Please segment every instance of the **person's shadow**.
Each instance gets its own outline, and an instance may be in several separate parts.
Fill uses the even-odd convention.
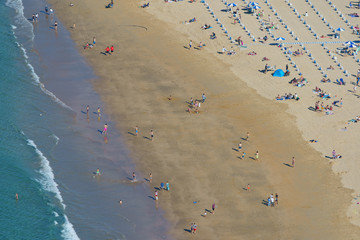
[[[293,167],[291,165],[287,163],[283,163],[283,165],[290,167]]]
[[[235,148],[232,148],[232,150],[239,152],[239,150]]]
[[[253,157],[249,157],[250,159],[255,160],[255,158]]]
[[[185,232],[191,233],[191,229],[184,229]]]
[[[156,199],[152,196],[149,196],[147,197],[153,200],[154,200]]]
[[[143,138],[151,141],[152,140],[148,137],[144,136]]]
[[[130,132],[127,133],[134,136],[136,136],[134,133]]]
[[[262,200],[262,204],[266,206],[268,206],[268,200]]]

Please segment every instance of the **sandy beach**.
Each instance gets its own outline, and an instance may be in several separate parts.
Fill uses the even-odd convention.
[[[335,28],[342,27],[341,40],[326,37],[326,41],[356,41],[347,24],[326,1],[316,2],[313,7],[306,2],[290,4],[286,1],[258,2],[264,12],[263,22],[274,22],[274,38],[264,30],[260,30],[261,18],[241,12],[241,22],[251,33],[249,37],[239,23],[235,23],[231,13],[225,12],[226,6],[221,0],[207,3],[171,2],[153,1],[148,8],[139,8],[142,3],[126,2],[115,2],[114,7],[107,10],[104,2],[78,0],[71,8],[67,2],[51,0],[55,13],[70,31],[81,54],[85,56],[99,78],[92,83],[106,104],[105,109],[125,138],[139,171],[145,176],[152,172],[153,178],[150,188],[158,187],[161,182],[169,181],[171,190],[167,192],[160,191],[158,205],[166,211],[165,217],[172,223],[169,235],[177,239],[356,239],[360,229],[351,223],[359,223],[358,205],[355,197],[359,192],[356,157],[359,150],[355,147],[358,130],[356,124],[347,124],[357,113],[358,104],[356,94],[351,92],[358,66],[353,56],[343,57],[337,53],[338,66],[327,51],[334,53],[343,43],[312,44],[320,40],[296,17],[308,12],[306,19],[318,36],[333,33],[318,15],[323,14],[329,24]],[[333,116],[309,110],[320,98],[312,91],[317,85],[333,96],[325,105],[342,97],[344,104],[341,108],[334,106]],[[288,63],[291,73],[287,78],[275,78],[261,72],[266,64],[284,69]],[[207,98],[199,109],[199,113],[187,112],[190,98],[199,99],[204,92]],[[216,22],[217,17],[234,40],[240,35],[247,48],[236,46]],[[275,96],[290,92],[299,94],[300,100],[275,101]],[[357,11],[349,9],[340,1],[332,1],[350,22],[357,23],[345,14]],[[288,83],[291,79],[300,77],[299,72],[308,80],[308,84],[300,88]],[[279,193],[279,206],[267,207],[265,203],[270,194]],[[303,55],[287,57],[290,45],[293,52],[301,47],[295,42],[304,42]],[[252,41],[251,34],[257,39],[266,35],[270,38],[265,45]],[[94,48],[84,50],[83,46],[91,42],[94,36],[98,39]],[[196,237],[189,233],[190,225],[194,221],[198,226]],[[342,155],[341,159],[327,159],[333,149]],[[208,213],[206,217],[200,216],[216,202],[215,214]],[[348,85],[342,86],[332,83],[335,79],[342,77]],[[115,52],[109,55],[102,54],[107,46],[115,47]],[[279,43],[277,37],[285,37],[283,48],[268,43]],[[220,54],[224,48],[235,51],[236,55]],[[331,83],[320,83],[325,73],[331,79]],[[206,30],[200,28],[205,24],[209,24],[214,28]],[[139,126],[139,136],[133,136],[135,126]],[[149,140],[150,130],[154,130],[154,141]],[[194,49],[200,42],[205,44],[201,50]],[[183,22],[195,17],[197,21],[189,24]],[[321,68],[317,67],[309,55],[311,53]],[[291,167],[291,157],[296,159],[295,168]],[[214,31],[217,38],[211,41],[209,36]],[[187,49],[190,39],[193,43],[193,49]],[[246,132],[250,132],[250,139],[244,140]],[[245,191],[247,184],[251,184],[251,191]],[[255,159],[255,151],[259,151],[259,160]],[[238,1],[240,9],[247,4]],[[325,70],[330,65],[335,66],[334,70]],[[309,143],[310,139],[317,139],[318,143]],[[294,29],[293,37],[287,28]],[[240,159],[242,152],[246,152],[245,158]],[[247,55],[253,51],[257,52],[255,56]],[[349,78],[342,70],[349,70]],[[242,149],[238,150],[238,143],[242,142]],[[313,8],[318,8],[321,13],[317,14]],[[266,56],[270,61],[261,61]]]

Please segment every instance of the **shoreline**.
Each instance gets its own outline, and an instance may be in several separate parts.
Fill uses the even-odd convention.
[[[66,207],[62,209],[66,214],[81,239],[101,238],[108,237],[115,238],[119,237],[138,238],[150,237],[154,239],[163,239],[163,235],[167,228],[167,223],[164,219],[162,209],[155,209],[146,196],[152,193],[147,189],[145,181],[140,181],[136,185],[129,182],[129,178],[134,168],[134,162],[129,158],[127,149],[123,142],[124,138],[115,128],[111,117],[105,113],[99,118],[93,113],[99,105],[103,113],[103,105],[98,94],[94,91],[90,81],[96,78],[91,68],[80,54],[76,51],[74,43],[60,21],[57,34],[51,28],[57,16],[46,16],[41,11],[38,23],[34,23],[34,30],[35,40],[29,48],[29,59],[44,85],[44,89],[53,93],[71,107],[71,111],[49,98],[49,102],[45,101],[34,108],[35,121],[39,122],[42,132],[30,128],[26,130],[49,161],[55,176],[55,180],[58,185]],[[43,1],[30,2],[25,0],[24,6],[25,16],[41,10],[45,6]],[[106,121],[113,130],[105,137],[98,132]],[[47,140],[49,135],[56,139],[56,144],[50,146]],[[93,173],[99,167],[103,176],[94,178]],[[84,113],[87,103],[91,106],[89,116]],[[119,207],[119,199],[124,203]],[[142,179],[142,175],[138,174],[138,178]],[[148,215],[142,216],[145,211]]]
[[[252,117],[265,118],[271,127],[277,121],[283,121],[287,131],[279,129],[273,133],[283,132],[291,137],[300,135],[299,131],[289,129],[290,123],[283,120],[284,119],[294,119],[283,112],[284,107],[260,98],[254,91],[249,89],[250,94],[243,92],[245,99],[238,96],[234,89],[239,90],[239,85],[246,89],[246,84],[233,82],[222,84],[211,79],[238,79],[231,74],[218,74],[228,66],[214,60],[211,62],[201,55],[211,56],[211,54],[203,53],[194,53],[195,56],[188,56],[173,48],[179,46],[178,42],[174,43],[165,40],[162,44],[156,43],[156,31],[162,29],[152,25],[150,29],[156,29],[150,35],[149,42],[154,50],[150,51],[142,47],[141,52],[145,58],[153,57],[150,69],[141,57],[136,54],[131,55],[130,49],[126,51],[125,46],[118,49],[127,56],[119,57],[123,60],[131,56],[131,63],[121,61],[121,75],[134,80],[134,76],[140,76],[145,79],[137,79],[135,85],[128,81],[124,81],[120,83],[115,82],[118,73],[111,73],[115,68],[120,67],[107,59],[103,60],[107,66],[105,70],[98,66],[94,65],[99,58],[88,52],[83,52],[95,69],[103,79],[94,83],[96,89],[101,93],[104,100],[107,105],[106,110],[118,124],[123,133],[131,130],[137,122],[141,123],[140,130],[143,137],[147,136],[149,129],[157,128],[162,130],[155,130],[156,137],[154,142],[160,142],[156,146],[131,137],[127,138],[128,144],[132,150],[132,154],[137,160],[137,166],[145,174],[155,168],[162,175],[173,180],[172,189],[179,189],[179,193],[172,190],[171,196],[165,196],[165,203],[160,201],[160,206],[164,206],[167,218],[173,222],[173,228],[170,233],[180,239],[188,237],[187,233],[179,232],[181,228],[185,228],[193,221],[199,221],[199,234],[203,238],[212,239],[217,234],[225,234],[228,239],[245,233],[235,232],[231,234],[226,232],[227,227],[233,227],[233,223],[228,221],[238,218],[229,211],[230,206],[234,206],[244,215],[254,220],[259,220],[260,215],[272,218],[277,215],[279,223],[289,227],[283,230],[265,227],[258,237],[264,236],[271,231],[275,231],[275,235],[281,238],[285,236],[314,236],[315,232],[319,227],[304,233],[299,229],[289,230],[292,226],[288,221],[291,217],[285,210],[289,210],[301,219],[304,224],[308,219],[300,214],[299,210],[295,210],[291,204],[284,204],[285,208],[276,213],[267,211],[260,207],[260,212],[254,217],[234,201],[226,201],[223,196],[234,197],[234,195],[221,191],[220,197],[206,186],[220,190],[222,188],[207,178],[213,176],[220,177],[219,182],[232,185],[234,180],[238,183],[233,186],[241,196],[243,194],[237,184],[246,184],[246,179],[228,178],[221,179],[221,176],[227,176],[227,171],[234,174],[233,169],[227,166],[225,171],[217,168],[223,164],[216,162],[214,157],[225,157],[227,164],[246,175],[246,170],[232,162],[235,157],[229,143],[235,146],[240,136],[231,136],[231,141],[220,132],[208,134],[203,124],[217,126],[229,135],[233,135],[230,129],[243,134],[247,131],[254,132],[259,145],[266,149],[264,156],[275,160],[279,155],[271,150],[273,146],[268,146],[268,139],[261,138],[263,132],[268,133],[268,129],[261,127],[261,121],[253,127],[255,120],[233,112],[243,112],[248,113],[247,104],[252,106],[266,103],[267,108],[261,110],[270,114],[269,109],[276,111],[284,118],[276,120],[253,109]],[[273,188],[283,189],[283,192],[289,191],[293,195],[283,197],[287,200],[298,200],[299,193],[280,185],[281,177],[277,176],[280,172],[290,179],[293,184],[303,191],[307,187],[313,188],[318,187],[322,194],[318,194],[315,202],[310,201],[315,206],[321,206],[321,198],[328,194],[324,189],[333,191],[330,198],[337,203],[336,210],[332,209],[328,212],[334,212],[338,222],[347,220],[342,209],[350,199],[349,191],[344,189],[335,190],[323,185],[319,186],[308,185],[297,182],[305,175],[301,174],[295,178],[277,167],[276,163],[264,163],[266,166],[260,166],[260,173],[256,173],[259,167],[250,162],[244,164],[253,171],[251,178],[256,176],[261,179],[258,191],[253,199],[236,199],[253,207],[258,207],[253,201],[257,202],[266,197],[265,191],[278,191]],[[310,158],[316,164],[315,168],[321,172],[323,177],[338,186],[338,178],[333,175],[330,170],[315,151],[311,150],[309,144],[302,140],[289,139],[289,141],[284,142],[271,138],[275,147],[292,142],[296,147],[301,146],[302,151],[296,148],[296,153],[300,156],[304,155]],[[191,96],[199,97],[203,91],[209,94],[207,102],[211,102],[209,107],[203,104],[201,113],[197,119],[185,113],[186,108],[184,102]],[[221,219],[207,221],[199,216],[203,208],[208,208],[213,200],[208,200],[209,196],[216,199],[216,202],[220,202],[220,206],[216,216],[220,215]],[[72,33],[80,51],[80,42],[86,35],[90,42],[92,36],[88,33],[94,31],[95,27],[85,31],[81,23],[86,23],[86,17],[78,17],[77,29]],[[163,49],[170,49],[176,53],[173,54],[186,63],[179,63],[178,67],[182,70],[163,65],[162,61],[172,63],[171,55],[165,53]],[[197,195],[198,191],[203,203],[199,206],[194,207],[184,201],[193,195]],[[60,10],[60,17],[67,19],[72,15],[66,12],[67,7],[55,4],[56,10]],[[317,173],[312,167],[308,158],[303,165],[309,167],[302,169],[311,172],[307,174],[315,177]],[[354,233],[358,230],[345,224],[341,226],[344,230],[337,234]],[[126,41],[133,40],[133,45],[145,43],[129,35],[122,34]],[[332,222],[327,227],[321,226],[321,230],[328,231],[324,234],[336,239],[334,233],[330,230]],[[200,164],[206,164],[204,156],[208,157],[214,168],[201,169]],[[190,173],[180,172],[178,177],[174,175],[174,167],[184,170],[193,167]],[[308,213],[315,219],[323,220],[324,215],[320,212]],[[196,57],[201,58],[205,63],[197,63],[199,67],[191,66],[185,62],[196,62]],[[133,68],[135,63],[140,64],[144,71],[151,74],[146,75],[147,79],[139,71],[139,66]],[[189,184],[188,177],[193,177],[193,190],[187,189],[185,185]],[[248,126],[238,131],[239,127],[233,123],[242,121]],[[285,152],[280,154],[283,160],[290,158],[291,154],[282,148]],[[257,231],[256,227],[246,226],[247,234]],[[345,193],[349,195],[348,199],[340,201],[337,196]],[[164,38],[171,39],[176,35],[172,32],[168,32]],[[200,163],[193,163],[189,160],[194,157],[202,159]],[[117,96],[116,91],[103,87],[111,86],[120,92],[121,96]],[[174,98],[171,102],[167,102],[166,97],[171,94]],[[219,149],[216,144],[222,145],[224,149],[229,148],[230,152]],[[209,65],[214,68],[205,73],[199,69],[208,69]],[[204,137],[208,138],[209,146],[203,145]],[[124,100],[129,100],[128,106],[120,106]],[[154,175],[154,182],[162,181],[160,177]],[[161,55],[162,59],[153,56],[156,51]],[[126,45],[132,50],[139,51],[137,47]],[[156,78],[165,78],[171,76],[170,81],[161,80]],[[215,232],[218,228],[224,229],[225,233]],[[139,32],[138,37],[149,37],[145,34]],[[173,153],[182,154],[186,159],[180,158]],[[222,151],[220,156],[218,152],[213,152],[211,148]],[[118,38],[109,35],[108,40],[113,40]],[[130,93],[120,91],[123,86]],[[155,86],[148,83],[149,79],[155,82]],[[251,151],[255,151],[254,146],[247,146]],[[96,48],[90,51],[97,50],[98,46],[106,45],[97,43]],[[170,119],[173,123],[164,121],[164,117]],[[201,135],[191,136],[188,131]],[[222,140],[227,142],[227,144],[218,141],[218,136]],[[200,188],[200,183],[204,185],[205,192]],[[196,79],[200,76],[210,81]],[[311,152],[311,157],[301,152]],[[166,156],[173,161],[167,161],[162,156]],[[100,12],[93,9],[85,9],[89,11]],[[65,22],[69,27],[71,19]],[[176,142],[179,138],[186,142]],[[126,29],[124,33],[128,33],[132,30]],[[156,68],[155,63],[159,63],[160,67]],[[188,167],[181,168],[180,163]],[[186,90],[186,97],[181,91]],[[185,122],[186,126],[177,125]],[[230,121],[221,115],[229,117]],[[210,151],[213,155],[205,154]],[[225,187],[228,191],[233,188]],[[213,62],[216,62],[218,66],[214,66]],[[240,100],[243,104],[236,104]],[[224,218],[228,214],[230,219]],[[224,205],[226,209],[220,210]],[[155,72],[152,67],[160,72]],[[78,35],[75,31],[81,31]],[[127,67],[130,71],[124,71]],[[209,114],[211,119],[206,118]],[[220,125],[226,123],[225,127]],[[186,190],[192,192],[187,194]],[[250,103],[246,98],[251,99]],[[187,38],[182,35],[182,39]],[[78,13],[82,11],[77,9]],[[351,232],[345,232],[346,229]],[[142,104],[146,106],[138,106]],[[192,124],[200,126],[192,126]]]

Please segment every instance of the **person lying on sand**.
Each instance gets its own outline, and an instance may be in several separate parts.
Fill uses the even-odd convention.
[[[211,40],[216,39],[216,35],[213,31],[212,34],[211,33],[210,38]]]
[[[143,8],[149,7],[149,2],[144,4],[140,7]]]
[[[261,60],[264,61],[269,61],[270,59],[266,57],[265,57]]]
[[[331,64],[327,69],[328,70],[334,70],[334,68]]]
[[[257,55],[257,53],[253,51],[251,52],[249,52],[248,55],[253,55],[251,56]]]
[[[329,79],[324,78],[320,80],[322,81],[320,82],[327,83],[332,81],[328,78]]]
[[[205,30],[208,29],[212,28],[209,23],[209,25],[208,25],[206,24],[201,27],[201,28]]]

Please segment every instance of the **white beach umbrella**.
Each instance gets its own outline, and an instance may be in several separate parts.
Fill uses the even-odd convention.
[[[354,44],[351,44],[347,47],[350,48],[356,48],[358,46]]]
[[[343,44],[347,45],[351,45],[355,44],[355,43],[351,41],[348,41]]]
[[[345,31],[345,29],[341,28],[337,28],[336,31]]]
[[[238,5],[234,3],[230,3],[229,5],[228,3],[228,7],[236,7]]]
[[[255,2],[251,2],[247,5],[251,7],[258,6],[259,4]]]
[[[282,37],[278,37],[280,38],[276,38],[276,41],[284,41],[286,39]]]

